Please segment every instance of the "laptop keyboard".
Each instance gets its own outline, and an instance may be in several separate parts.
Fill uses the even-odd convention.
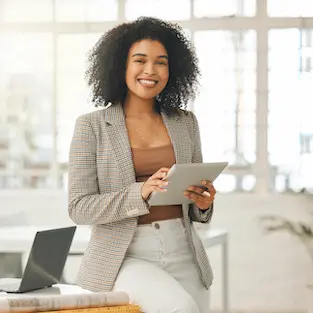
[[[20,287],[21,279],[17,278],[0,278],[0,291],[9,292],[14,292],[18,291],[19,287]]]

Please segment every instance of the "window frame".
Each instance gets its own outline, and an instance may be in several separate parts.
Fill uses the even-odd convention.
[[[190,31],[192,39],[195,31],[202,30],[227,30],[250,29],[256,31],[257,50],[256,79],[256,126],[256,160],[254,165],[248,172],[256,177],[255,193],[266,193],[270,192],[270,183],[273,173],[268,161],[268,63],[268,53],[263,53],[269,49],[269,30],[275,28],[297,28],[302,29],[306,28],[313,29],[313,19],[305,17],[268,17],[267,0],[256,0],[256,15],[248,17],[240,16],[228,16],[216,18],[197,18],[192,14],[190,20],[174,21]],[[1,13],[1,5],[4,2],[0,0],[0,15],[1,31],[5,33],[13,31],[34,32],[51,32],[53,36],[53,65],[55,70],[58,61],[56,56],[57,52],[57,36],[66,33],[76,34],[98,33],[103,32],[122,22],[126,22],[125,7],[125,0],[118,0],[118,17],[116,21],[96,22],[74,22],[68,23],[55,21],[55,10],[53,10],[53,21],[30,23],[32,22],[18,23],[12,23],[4,22]],[[54,69],[53,74],[53,88],[54,92],[53,101],[53,136],[54,140],[53,149],[53,159],[50,174],[52,188],[58,189],[60,186],[59,179],[64,170],[63,165],[58,162],[58,149],[57,142],[58,138],[57,121],[56,72]],[[190,0],[190,9],[193,13],[193,0]]]

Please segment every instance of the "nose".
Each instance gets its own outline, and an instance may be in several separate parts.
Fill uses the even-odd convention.
[[[155,75],[155,71],[154,64],[150,62],[146,62],[145,65],[144,70],[144,74],[149,75]]]

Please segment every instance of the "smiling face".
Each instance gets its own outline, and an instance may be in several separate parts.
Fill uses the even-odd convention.
[[[133,44],[128,53],[126,69],[126,84],[128,88],[128,92],[130,95],[138,97],[142,99],[149,100],[154,99],[159,94],[160,94],[167,84],[169,77],[168,55],[166,49],[159,41],[147,39],[144,39]]]

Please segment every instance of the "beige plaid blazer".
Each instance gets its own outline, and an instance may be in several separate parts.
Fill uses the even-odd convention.
[[[111,291],[126,253],[136,230],[138,217],[145,214],[149,214],[149,208],[146,202],[141,197],[141,183],[136,183],[131,151],[122,105],[115,105],[104,109],[81,116],[77,119],[70,148],[69,171],[68,210],[71,218],[77,225],[92,225],[92,234],[77,277],[77,285],[92,291]],[[173,145],[177,163],[197,163],[202,162],[200,138],[198,124],[194,114],[190,112],[186,115],[181,111],[177,117],[169,117],[164,114],[162,116]],[[197,265],[199,274],[204,285],[208,289],[212,282],[213,277],[211,267],[201,241],[193,228],[192,222],[209,222],[212,215],[213,208],[204,212],[192,205],[183,206],[183,213],[187,236]]]

